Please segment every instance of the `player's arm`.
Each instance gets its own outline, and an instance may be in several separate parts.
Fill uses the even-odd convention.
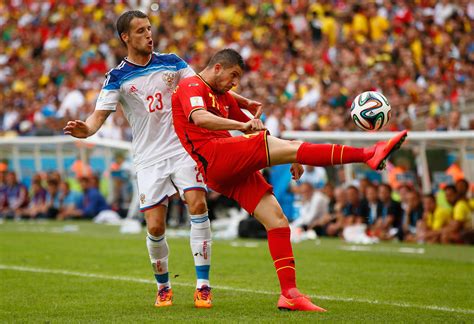
[[[81,120],[68,121],[65,127],[63,128],[64,134],[72,136],[78,138],[86,138],[96,133],[103,124],[112,111],[108,110],[95,110],[86,120],[85,122]]]
[[[255,116],[253,117],[259,119],[262,113],[262,103],[244,97],[233,91],[228,91],[237,102],[240,108],[246,109],[247,110]]]
[[[198,109],[193,111],[189,118],[194,122],[194,124],[200,127],[210,130],[238,130],[244,132],[264,130],[264,126],[262,122],[258,119],[250,119],[246,122],[242,122],[235,120],[223,118],[215,115],[203,109]]]

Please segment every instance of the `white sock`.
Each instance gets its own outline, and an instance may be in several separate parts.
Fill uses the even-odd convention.
[[[207,212],[199,215],[190,215],[191,222],[190,241],[191,249],[193,254],[197,278],[196,288],[201,288],[203,284],[210,287],[209,280],[209,274],[211,259],[211,247],[212,243],[211,234],[210,223]]]
[[[165,235],[163,235],[156,237],[147,232],[147,237],[146,242],[150,259],[154,273],[157,283],[158,289],[162,288],[166,286],[171,288],[168,271],[168,264],[169,250]]]

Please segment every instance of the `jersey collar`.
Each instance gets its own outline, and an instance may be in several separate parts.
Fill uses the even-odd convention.
[[[153,52],[150,56],[150,58],[148,62],[144,65],[142,65],[129,61],[128,57],[125,57],[124,60],[125,61],[129,64],[134,66],[137,67],[145,67],[149,65],[152,60],[153,56]]]
[[[208,82],[203,79],[199,73],[196,74],[196,76],[211,90],[214,94],[215,92],[213,88]]]

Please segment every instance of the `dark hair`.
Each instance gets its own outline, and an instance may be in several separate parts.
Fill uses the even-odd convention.
[[[424,198],[428,198],[435,202],[436,202],[436,198],[433,194],[429,193],[428,194],[424,194],[423,196]]]
[[[384,187],[391,193],[392,192],[392,188],[389,184],[385,183],[383,183],[379,185],[379,188]]]
[[[242,57],[238,52],[233,49],[228,48],[220,51],[213,55],[208,64],[207,67],[211,67],[218,63],[222,65],[224,68],[228,68],[237,65],[243,70],[245,65]]]
[[[453,185],[447,185],[444,189],[445,193],[447,190],[451,190],[456,193],[457,193],[457,190],[455,186]]]
[[[132,11],[127,11],[122,14],[118,19],[116,23],[116,27],[118,35],[123,44],[126,46],[126,44],[121,37],[121,34],[129,32],[130,27],[130,23],[133,18],[149,18],[146,14],[141,11],[137,10],[130,10]]]

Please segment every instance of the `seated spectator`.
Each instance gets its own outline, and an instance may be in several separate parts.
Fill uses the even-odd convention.
[[[4,171],[0,170],[0,218],[3,218],[3,211],[7,206],[7,199],[6,192],[7,188],[6,181],[6,171]]]
[[[299,183],[307,183],[311,184],[313,188],[318,189],[320,189],[324,187],[324,186],[327,182],[327,176],[326,169],[322,167],[317,167],[304,165],[304,172],[299,181]]]
[[[399,234],[399,238],[404,240],[408,242],[416,242],[416,230],[417,222],[422,219],[423,215],[423,208],[420,197],[419,193],[415,190],[411,189],[407,194],[407,201],[403,216]]]
[[[360,201],[359,190],[354,186],[349,186],[345,191],[346,201],[340,213],[337,214],[337,220],[333,223],[328,226],[328,235],[340,235],[344,228],[355,224],[359,224],[363,223],[363,218],[361,215],[361,205]]]
[[[28,207],[25,209],[24,216],[33,219],[37,217],[40,214],[42,206],[45,204],[47,192],[42,185],[41,181],[41,177],[37,175],[33,178],[32,182],[31,187],[30,201]]]
[[[392,188],[387,184],[381,184],[378,188],[378,197],[382,205],[381,215],[379,214],[372,228],[372,234],[380,239],[385,240],[392,239],[396,233],[399,226],[402,215],[402,209],[400,203],[399,203],[392,199]]]
[[[381,202],[378,198],[377,186],[370,184],[366,187],[365,193],[365,197],[361,203],[361,215],[369,227],[369,231],[372,232],[373,228],[372,228],[375,224],[376,220],[382,215],[382,211],[383,207]]]
[[[441,243],[463,243],[463,235],[471,230],[472,230],[472,216],[470,207],[468,202],[467,195],[469,188],[469,184],[466,180],[463,179],[456,181],[455,188],[457,195],[453,210],[453,218],[449,224],[444,228],[442,229],[441,238]],[[453,186],[447,186],[445,190],[447,189]]]
[[[20,219],[23,215],[25,208],[27,208],[29,200],[27,187],[22,184],[18,182],[15,171],[9,171],[6,173],[5,182],[4,196],[5,202],[2,204],[4,205],[0,210],[0,217],[5,218],[11,218]]]
[[[361,206],[360,193],[357,187],[353,186],[349,186],[346,191],[347,193],[347,203],[343,211],[345,219],[344,227],[355,224],[360,224],[364,222],[362,214]]]
[[[435,196],[431,194],[426,194],[423,198],[423,209],[424,211],[422,219],[418,221],[417,226],[416,237],[416,241],[420,243],[424,242],[429,243],[439,243],[440,241],[442,228],[449,224],[451,217],[451,211],[447,209],[437,205]]]
[[[303,232],[312,231],[311,225],[316,226],[323,217],[323,216],[327,214],[329,203],[329,199],[323,192],[314,189],[311,183],[304,182],[299,187],[299,192],[301,196],[301,206],[299,212],[299,217],[290,223],[291,233],[293,237],[301,237]]]
[[[59,198],[61,203],[59,211],[56,218],[59,220],[63,220],[67,218],[70,218],[74,211],[79,205],[82,198],[82,194],[76,191],[71,191],[69,183],[67,181],[63,181],[60,183],[59,190],[60,194]]]
[[[38,209],[37,218],[55,219],[59,211],[60,207],[60,202],[59,183],[55,177],[47,179],[46,196],[44,203]]]
[[[343,211],[345,206],[346,206],[347,200],[346,192],[343,188],[339,187],[334,190],[334,201],[329,204],[329,211],[331,222],[327,225],[326,230],[326,234],[329,236],[338,236],[342,231],[344,223],[344,215]]]
[[[320,217],[315,218],[309,225],[307,229],[313,229],[317,235],[322,236],[327,235],[327,227],[334,222],[334,218],[331,216],[334,211],[335,204],[334,193],[335,190],[333,184],[327,183],[321,191],[321,195],[325,196],[327,199],[327,211]]]
[[[82,190],[83,195],[77,207],[69,213],[68,218],[91,219],[98,215],[101,211],[110,209],[105,199],[98,189],[98,179],[96,176],[88,177],[84,176],[80,178],[80,183]]]

